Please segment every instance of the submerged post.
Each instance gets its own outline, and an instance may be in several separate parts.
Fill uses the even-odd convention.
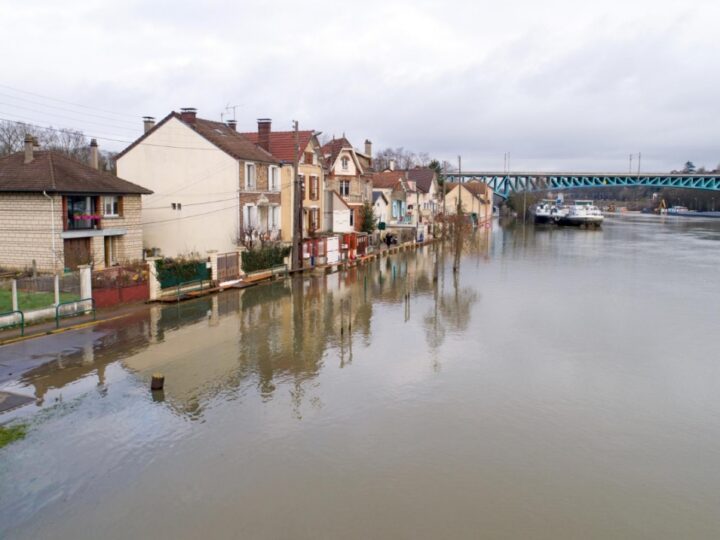
[[[152,375],[151,386],[151,390],[155,391],[158,390],[163,390],[164,386],[164,376],[160,373],[155,373]]]

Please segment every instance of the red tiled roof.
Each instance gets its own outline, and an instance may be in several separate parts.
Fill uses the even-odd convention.
[[[273,163],[278,163],[277,159],[270,154],[224,123],[198,118],[192,123],[183,121],[180,114],[173,111],[117,155],[117,160],[157,130],[173,117],[179,120],[226,153],[236,159]]]
[[[432,184],[433,179],[436,177],[436,172],[432,169],[424,167],[420,168],[408,169],[408,179],[415,182],[418,190],[424,193],[428,193]]]
[[[344,137],[337,139],[333,139],[321,147],[323,155],[327,160],[328,166],[332,166],[341,150],[344,149],[353,149],[352,144]]]
[[[394,189],[396,185],[406,179],[406,175],[405,171],[396,170],[394,171],[386,171],[373,174],[372,178],[373,188],[382,189]]]
[[[291,131],[270,131],[270,153],[276,158],[281,161],[292,162],[295,158],[295,132]],[[303,131],[298,131],[298,139],[301,155],[310,142],[314,134],[313,130],[305,130]],[[258,132],[248,132],[246,133],[241,133],[241,135],[255,144],[258,144]]]
[[[48,151],[35,151],[33,160],[26,165],[24,152],[19,152],[0,158],[0,192],[33,192],[111,194],[151,194],[153,191],[117,177],[110,173],[96,169],[56,152]]]

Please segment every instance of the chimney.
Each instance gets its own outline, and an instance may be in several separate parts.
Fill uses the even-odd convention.
[[[237,131],[237,122],[234,118],[233,120],[228,120],[227,124],[232,130]]]
[[[389,169],[392,171],[394,171],[396,166],[396,162],[395,159],[391,159],[389,162]]]
[[[271,123],[271,119],[263,118],[257,120],[258,126],[258,145],[262,148],[268,152],[270,152],[270,145]]]
[[[372,159],[372,144],[370,140],[366,139],[364,144],[365,148],[365,155],[366,155]]]
[[[152,129],[155,125],[155,118],[150,116],[145,116],[144,118],[143,116],[143,121],[144,133],[146,133]]]
[[[27,134],[24,140],[24,150],[25,154],[24,163],[27,164],[32,162],[34,158],[34,139],[31,135]]]
[[[90,143],[90,166],[95,169],[99,169],[98,145],[96,139],[92,139]]]
[[[187,108],[181,108],[180,116],[182,121],[190,124],[194,124],[196,120],[196,115],[197,109],[189,107]]]

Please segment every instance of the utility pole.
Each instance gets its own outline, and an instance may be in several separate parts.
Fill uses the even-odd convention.
[[[629,154],[629,174],[632,174],[632,166],[633,154]]]
[[[458,191],[456,198],[457,199],[455,221],[455,253],[453,270],[456,274],[459,270],[460,264],[460,251],[462,235],[462,228],[463,216],[461,215],[462,211],[462,203],[461,199],[462,193],[462,175],[461,156],[458,156],[458,183],[457,187]]]
[[[298,121],[293,121],[294,139],[295,148],[293,165],[294,169],[293,194],[293,233],[292,262],[291,266],[293,270],[299,270],[302,266],[302,207],[301,192],[299,169],[300,149],[299,144]]]
[[[637,172],[638,176],[640,175],[641,165],[641,152],[638,152],[638,161]]]

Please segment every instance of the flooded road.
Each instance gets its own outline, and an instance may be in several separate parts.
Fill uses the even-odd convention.
[[[368,539],[372,538],[703,539],[720,537],[720,310],[720,222],[635,217],[608,219],[602,231],[498,227],[466,240],[459,276],[452,275],[452,253],[439,254],[439,280],[433,281],[435,251],[429,247],[384,258],[371,265],[340,274],[283,281],[172,306],[153,306],[129,317],[87,329],[0,348],[7,376],[0,388],[33,396],[35,403],[0,416],[0,422],[23,419],[29,426],[27,437],[0,450],[0,537],[37,539],[136,538]],[[166,374],[165,393],[153,395],[148,388],[152,372]],[[21,365],[34,366],[21,374],[7,375]]]

